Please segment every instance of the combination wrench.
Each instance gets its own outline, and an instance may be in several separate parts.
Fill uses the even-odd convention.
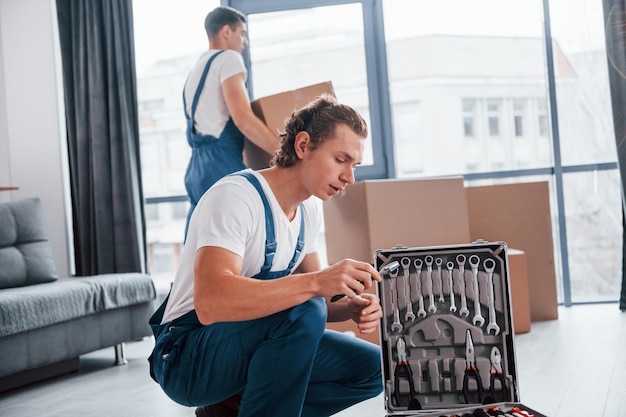
[[[459,311],[459,315],[462,317],[469,317],[469,311],[467,307],[466,295],[465,272],[465,267],[466,257],[460,253],[456,258],[459,270],[460,287],[461,303],[461,308]]]
[[[424,303],[422,291],[421,286],[421,275],[423,263],[421,259],[414,259],[414,264],[416,268],[416,291],[418,295],[418,311],[417,316],[420,318],[426,317],[427,314],[424,308]]]
[[[436,258],[435,263],[437,267],[437,277],[438,281],[439,301],[441,303],[445,302],[445,299],[443,293],[443,287],[442,270],[442,266],[443,260],[440,258]]]
[[[432,272],[433,256],[427,255],[424,260],[427,266],[427,278],[426,285],[429,298],[429,302],[428,313],[434,313],[438,310],[435,305],[434,298],[433,289]]]
[[[494,335],[499,335],[500,329],[496,321],[495,300],[494,296],[493,279],[493,275],[495,268],[495,260],[488,258],[483,263],[484,268],[487,274],[488,303],[489,313],[489,322],[486,329],[487,334],[491,334],[492,329],[494,331]]]
[[[393,313],[393,322],[391,326],[391,332],[400,332],[403,328],[399,316],[398,296],[397,289],[397,284],[398,268],[397,268],[389,272],[391,288],[391,301]]]
[[[416,317],[413,311],[412,305],[412,301],[410,292],[410,271],[409,269],[411,261],[409,257],[403,257],[400,261],[403,268],[403,277],[404,291],[406,306],[405,321],[414,321]]]
[[[480,258],[476,255],[471,255],[469,259],[472,275],[472,280],[474,300],[474,306],[475,314],[472,320],[472,324],[482,327],[485,322],[484,318],[482,317],[481,310],[479,291],[478,273],[478,269],[480,262]]]
[[[454,288],[453,281],[453,273],[454,263],[451,261],[447,262],[448,277],[449,289],[450,303],[451,303],[449,308],[450,312],[456,312],[457,308],[455,304]]]

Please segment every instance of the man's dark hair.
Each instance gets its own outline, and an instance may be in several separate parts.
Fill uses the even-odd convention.
[[[368,128],[366,122],[358,112],[349,106],[338,103],[334,97],[328,94],[324,94],[319,96],[300,109],[293,112],[286,123],[284,132],[280,132],[281,147],[272,159],[271,164],[277,166],[285,168],[295,165],[298,160],[294,147],[296,135],[301,132],[307,132],[310,137],[309,149],[314,150],[325,140],[333,136],[335,128],[338,124],[344,124],[362,138],[366,138],[368,134]]]
[[[241,12],[228,6],[220,6],[209,12],[205,19],[205,29],[208,37],[210,38],[214,36],[227,24],[231,29],[235,30],[238,23],[246,23],[246,16]]]

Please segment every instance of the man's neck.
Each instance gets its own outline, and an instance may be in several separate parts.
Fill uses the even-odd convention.
[[[295,169],[291,168],[273,167],[259,171],[266,180],[283,211],[289,220],[293,220],[298,206],[310,196],[306,195],[298,185],[299,183],[297,176],[301,174]]]

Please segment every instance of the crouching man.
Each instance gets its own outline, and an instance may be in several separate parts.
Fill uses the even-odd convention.
[[[321,96],[291,115],[281,136],[281,146],[268,169],[259,171],[243,170],[221,179],[203,195],[191,217],[183,257],[169,296],[150,321],[155,335],[155,347],[150,359],[152,375],[168,396],[178,403],[197,407],[196,416],[329,416],[366,399],[377,396],[382,390],[380,347],[356,337],[325,329],[326,321],[354,320],[362,334],[376,331],[382,314],[379,297],[364,291],[382,280],[379,273],[368,263],[345,259],[322,270],[316,246],[323,219],[319,200],[328,200],[354,181],[354,169],[362,160],[367,127],[362,117],[352,108],[338,103],[331,96]],[[329,301],[334,295],[345,295],[338,302]]]

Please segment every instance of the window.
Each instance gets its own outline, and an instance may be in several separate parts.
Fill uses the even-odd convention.
[[[464,136],[467,138],[471,138],[475,137],[475,122],[476,100],[472,99],[463,99],[462,105],[463,109],[463,120]]]
[[[515,137],[520,137],[524,136],[524,118],[525,114],[526,100],[520,99],[514,99],[513,102],[514,133]]]
[[[567,216],[567,242],[558,241],[559,220],[566,218],[563,212],[554,214],[555,251],[569,246],[569,259],[558,259],[557,272],[570,261],[569,276],[557,276],[565,282],[571,279],[574,301],[615,299],[620,257],[621,206],[614,198],[621,196],[608,83],[602,5],[594,0],[551,0],[549,4],[557,96],[548,98],[543,0],[451,0],[444,2],[429,0],[367,0],[353,1],[331,0],[188,0],[181,4],[167,0],[133,0],[134,9],[143,185],[145,197],[184,196],[183,177],[188,157],[180,92],[188,71],[207,44],[202,21],[207,12],[221,3],[249,12],[250,45],[249,51],[251,93],[257,97],[331,79],[339,100],[357,108],[369,122],[371,134],[364,170],[359,178],[465,175],[469,180],[492,175],[498,182],[535,181],[554,167],[551,102],[557,101],[562,168],[566,168],[561,193]],[[151,268],[162,269],[169,263],[156,259],[168,255],[175,269],[182,243],[186,202],[148,205],[145,212],[152,221],[148,225],[148,244],[164,245],[151,260]],[[580,275],[585,254],[592,254],[604,264],[590,280]],[[371,16],[382,7],[385,39],[377,39],[379,21]],[[601,171],[571,164],[614,165]],[[158,273],[169,283],[173,271]],[[394,168],[377,172],[377,164]],[[168,30],[163,32],[162,21],[168,21]]]
[[[500,100],[487,100],[487,116],[488,124],[489,136],[493,137],[500,136]]]
[[[383,0],[385,42],[392,113],[403,111],[398,105],[412,100],[420,102],[420,159],[415,159],[411,168],[408,157],[396,171],[400,177],[423,176],[460,175],[478,170],[486,171],[495,163],[504,164],[503,170],[515,170],[518,165],[514,147],[516,129],[512,101],[514,97],[523,100],[544,98],[547,90],[541,0],[508,0],[504,2],[488,0],[453,0],[442,2],[430,0]],[[404,139],[411,131],[404,132],[408,127],[395,122],[403,117],[392,114],[394,156],[410,155],[412,145]],[[528,146],[535,146],[536,131],[530,131],[528,116],[520,110],[516,131],[523,135]],[[543,155],[523,150],[525,166],[532,168],[548,166]],[[454,10],[455,19],[450,17],[449,10]],[[541,142],[549,145],[549,136]],[[445,163],[440,162],[445,154]]]

